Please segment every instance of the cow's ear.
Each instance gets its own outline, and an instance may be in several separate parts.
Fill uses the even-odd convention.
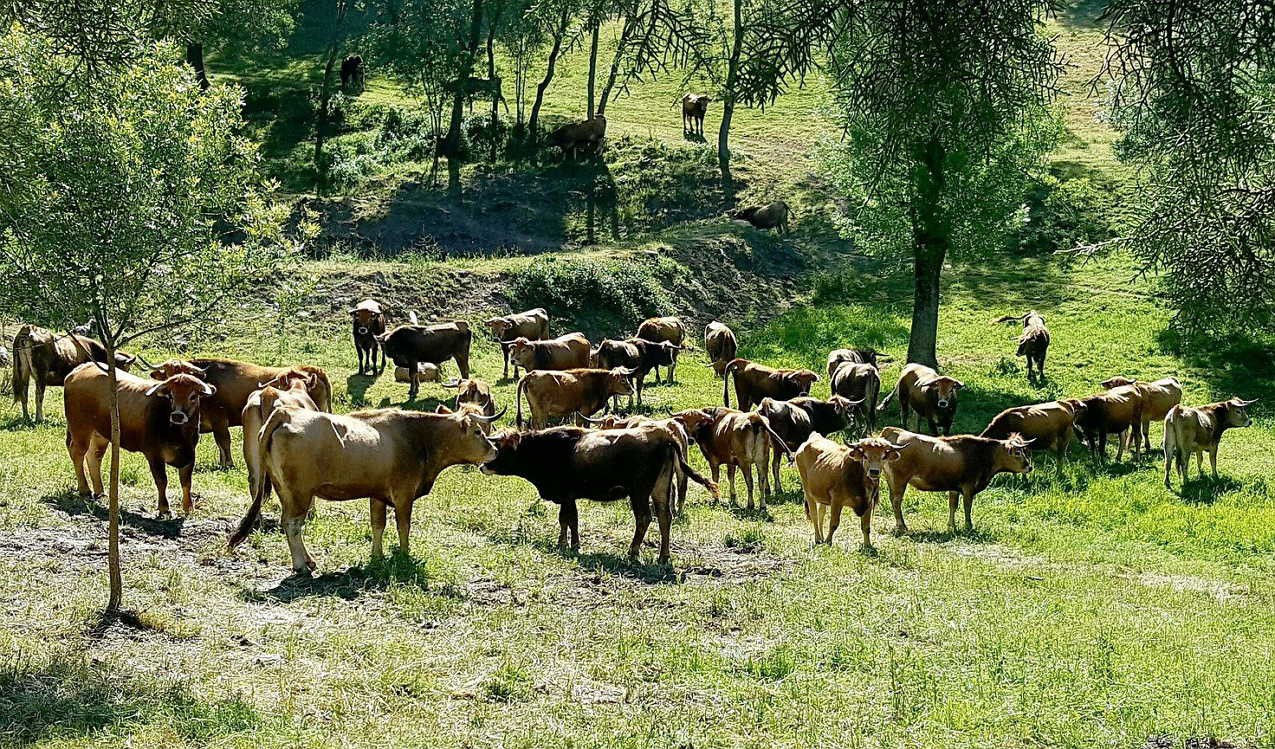
[[[887,461],[897,460],[901,455],[901,451],[897,449],[891,448],[887,449],[884,455],[884,459]]]
[[[451,414],[454,412],[444,404],[438,404],[435,410],[435,413],[440,414]]]
[[[169,392],[166,386],[166,382],[161,381],[152,386],[145,391],[145,395],[149,397],[158,394],[160,394],[167,398]]]
[[[954,380],[954,387],[959,390],[959,389],[963,389],[965,387],[964,383],[958,380]]]

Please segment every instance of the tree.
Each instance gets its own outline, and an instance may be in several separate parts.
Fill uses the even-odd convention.
[[[625,93],[630,82],[649,76],[653,78],[671,67],[681,68],[687,77],[711,70],[712,23],[708,21],[713,9],[707,8],[708,16],[698,16],[692,3],[675,8],[666,0],[626,0],[611,5],[612,11],[623,20],[606,81],[603,86],[596,112],[602,115],[613,97]]]
[[[352,0],[333,0],[332,10],[333,14],[328,36],[325,46],[323,74],[318,95],[318,107],[315,119],[315,134],[314,163],[316,174],[317,187],[321,192],[327,185],[328,169],[329,165],[324,153],[324,149],[333,118],[333,102],[336,84],[334,77],[337,61],[343,49],[348,30],[346,23]]]
[[[531,19],[541,24],[551,43],[546,63],[545,73],[537,87],[528,122],[528,136],[536,139],[540,113],[545,94],[555,75],[557,61],[564,50],[572,45],[581,31],[572,21],[579,0],[544,0],[535,6]]]
[[[128,62],[104,75],[85,75],[82,60],[62,53],[55,39],[13,28],[0,38],[0,271],[0,305],[26,319],[60,329],[90,319],[108,351],[106,370],[115,385],[114,351],[139,337],[182,325],[207,322],[250,282],[263,277],[280,262],[278,239],[282,216],[256,182],[256,149],[239,135],[242,100],[238,90],[220,86],[203,93],[170,45],[123,51]],[[113,396],[111,406],[112,439],[108,519],[109,615],[119,614],[122,594],[119,546],[119,412]]]
[[[188,25],[181,36],[185,43],[185,59],[195,72],[197,80],[202,88],[207,89],[210,85],[204,57],[205,47],[214,46],[222,50],[235,52],[278,46],[284,42],[293,29],[298,0],[216,0],[205,6],[204,14]]]
[[[1268,329],[1275,318],[1275,93],[1275,4],[1245,0],[1223,0],[1205,5],[1157,0],[1112,0],[1107,9],[1109,55],[1105,69],[1094,83],[1110,82],[1112,122],[1124,132],[1117,149],[1121,157],[1139,166],[1140,183],[1132,195],[1138,219],[1131,233],[1108,244],[1127,247],[1140,257],[1147,271],[1165,270],[1164,283],[1178,311],[1176,322],[1189,332],[1223,333],[1245,328]]]
[[[1063,64],[1041,29],[1048,0],[885,0],[858,5],[830,49],[829,68],[847,140],[824,155],[829,176],[856,200],[847,228],[867,249],[911,256],[914,274],[914,299],[908,360],[936,367],[940,277],[949,253],[972,253],[1000,245],[1021,199],[1025,177],[1038,166],[1057,133],[1057,122],[1047,111]]]
[[[544,26],[534,17],[534,0],[512,0],[502,17],[510,19],[498,32],[498,42],[512,63],[514,74],[515,123],[519,126],[524,125],[526,110],[526,91],[529,72],[536,56],[547,42]]]

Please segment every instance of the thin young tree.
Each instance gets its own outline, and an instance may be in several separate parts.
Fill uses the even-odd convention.
[[[152,46],[127,52],[127,62],[104,76],[88,75],[76,58],[61,54],[55,40],[14,27],[0,38],[0,271],[0,306],[34,322],[61,329],[91,319],[107,351],[105,368],[113,386],[117,385],[114,352],[140,337],[214,318],[249,283],[264,276],[279,262],[280,209],[270,203],[254,175],[257,158],[254,146],[240,136],[241,93],[221,85],[203,93],[174,46]],[[123,589],[119,547],[120,417],[114,387],[111,402],[111,460],[108,502],[108,616],[120,613]]]
[[[213,0],[206,4],[203,15],[195,19],[197,23],[183,23],[180,33],[185,43],[185,59],[195,72],[196,78],[202,88],[206,89],[211,85],[205,59],[205,48],[212,47],[219,51],[239,53],[276,47],[284,43],[295,24],[298,0]]]
[[[579,0],[544,0],[535,6],[534,12],[529,18],[541,25],[550,41],[544,76],[537,85],[535,96],[528,120],[528,137],[534,141],[537,136],[540,115],[546,92],[553,80],[560,55],[574,44],[582,29],[575,21],[575,14],[578,8]]]
[[[914,293],[908,360],[936,367],[941,274],[952,253],[971,255],[1001,245],[1023,193],[1024,178],[1040,166],[1057,133],[1057,122],[1048,110],[1063,63],[1041,26],[1049,9],[1048,0],[885,0],[857,5],[832,45],[828,69],[836,90],[837,112],[845,129],[845,141],[825,154],[825,168],[831,179],[854,199],[847,228],[866,249],[908,257],[913,265]]]

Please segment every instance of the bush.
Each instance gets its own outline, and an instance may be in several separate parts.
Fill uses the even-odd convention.
[[[1112,236],[1111,222],[1107,215],[1109,209],[1107,196],[1090,179],[1083,177],[1061,179],[1052,175],[1048,175],[1037,182],[1024,201],[1021,224],[1009,239],[1011,249],[1028,254],[1044,254],[1102,241]]]
[[[670,271],[668,260],[662,258],[653,263],[602,259],[566,259],[551,257],[534,261],[512,279],[510,290],[511,300],[516,308],[544,307],[557,319],[569,319],[587,331],[612,333],[632,328],[645,318],[666,313],[671,308],[671,300],[658,273]]]

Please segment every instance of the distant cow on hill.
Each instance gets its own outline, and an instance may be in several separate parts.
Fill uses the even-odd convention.
[[[560,148],[564,156],[568,154],[574,159],[581,148],[595,153],[600,150],[606,134],[607,122],[605,116],[598,114],[593,119],[566,124],[554,130],[548,137],[548,144]]]
[[[708,95],[688,93],[681,98],[684,132],[703,135],[703,124],[708,105],[711,100]]]
[[[352,84],[361,90],[365,84],[365,68],[363,58],[359,55],[352,55],[347,57],[342,61],[340,72],[341,86],[343,90],[349,90]]]
[[[789,232],[790,207],[784,201],[780,200],[765,205],[744,207],[735,211],[730,214],[731,219],[744,221],[759,229],[767,229],[778,228],[781,235]]]
[[[1026,358],[1027,375],[1029,382],[1033,380],[1033,364],[1036,377],[1043,380],[1045,359],[1051,338],[1043,317],[1035,309],[1021,316],[1004,316],[995,321],[999,323],[1022,321],[1023,329],[1018,341],[1016,356],[1021,356]]]

